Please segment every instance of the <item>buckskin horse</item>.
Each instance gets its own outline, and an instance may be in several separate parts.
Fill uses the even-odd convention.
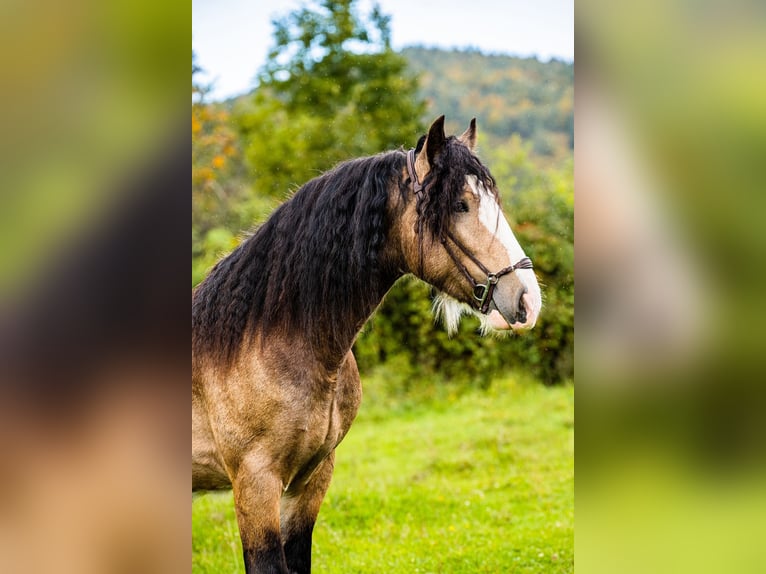
[[[359,331],[397,279],[410,272],[439,290],[434,305],[450,332],[455,330],[462,314],[470,311],[481,318],[483,331],[525,330],[534,326],[541,308],[540,290],[531,266],[502,212],[495,180],[473,152],[476,139],[475,118],[463,135],[446,137],[442,115],[409,153],[399,150],[347,161],[304,185],[228,256],[218,262],[192,295],[192,491],[232,489],[247,573],[310,573],[312,530],[333,473],[335,448],[346,434],[357,413],[363,391],[352,348]]]

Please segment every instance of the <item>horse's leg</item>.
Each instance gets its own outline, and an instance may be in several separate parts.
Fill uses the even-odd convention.
[[[322,502],[330,483],[334,467],[334,449],[320,465],[311,477],[308,483],[295,489],[288,489],[282,498],[281,511],[281,529],[287,563],[290,574],[308,574],[311,570],[311,552],[313,528]]]
[[[236,512],[243,548],[246,574],[288,574],[280,532],[280,499],[282,492],[282,482],[256,462],[246,457],[241,464],[232,483]]]

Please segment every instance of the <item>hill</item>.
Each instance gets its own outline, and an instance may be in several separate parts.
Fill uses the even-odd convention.
[[[560,158],[571,155],[574,141],[574,67],[572,63],[555,60],[542,62],[535,58],[523,58],[504,55],[486,55],[477,50],[447,50],[419,47],[406,47],[401,53],[407,59],[410,69],[419,79],[421,93],[428,103],[430,121],[433,115],[444,113],[455,129],[468,124],[472,117],[477,117],[482,135],[489,134],[494,145],[507,140],[515,134],[531,143],[533,155]]]
[[[418,78],[420,94],[427,103],[428,111],[422,119],[424,125],[429,125],[436,115],[446,114],[448,132],[463,129],[474,116],[478,119],[482,142],[500,145],[517,136],[530,144],[532,156],[538,159],[564,160],[571,157],[574,143],[574,63],[553,59],[545,63],[533,57],[525,58],[505,55],[485,54],[477,50],[450,50],[412,46],[403,49],[400,54],[406,58],[410,72]],[[252,92],[226,101],[224,105],[229,108],[236,108],[237,104],[249,101],[253,96]]]

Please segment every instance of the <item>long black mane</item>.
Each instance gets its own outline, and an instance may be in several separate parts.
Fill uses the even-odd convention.
[[[334,351],[340,350],[362,325],[344,325],[342,318],[368,316],[378,303],[395,278],[388,278],[380,267],[379,254],[385,242],[388,227],[387,206],[390,188],[406,191],[401,175],[406,156],[399,150],[374,156],[347,161],[307,183],[275,211],[259,229],[212,269],[207,278],[197,287],[192,304],[193,345],[197,351],[210,354],[226,362],[232,359],[250,325],[265,335],[278,328],[290,333],[299,332],[314,339],[312,343],[327,345]]]
[[[265,336],[277,329],[309,337],[312,344],[342,354],[362,325],[353,322],[366,319],[402,272],[381,268],[380,253],[386,241],[389,227],[387,204],[391,190],[398,190],[405,203],[412,198],[411,182],[402,176],[407,156],[401,151],[393,151],[341,163],[332,170],[308,182],[274,212],[257,231],[217,264],[195,291],[192,302],[193,349],[229,364],[247,333],[259,333]],[[425,190],[417,199],[417,232],[422,242],[424,231],[438,237],[448,228],[467,175],[476,175],[496,195],[494,180],[486,168],[456,137],[449,137],[441,153],[433,161],[432,170],[424,180]]]

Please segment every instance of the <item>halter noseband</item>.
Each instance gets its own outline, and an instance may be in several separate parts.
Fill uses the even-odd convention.
[[[527,256],[515,263],[508,266],[495,273],[490,272],[448,229],[445,235],[440,236],[440,240],[446,251],[469,282],[473,289],[473,297],[477,302],[479,311],[483,314],[488,314],[495,287],[501,277],[518,269],[533,269],[533,264]],[[459,249],[487,276],[486,283],[477,282],[467,268],[459,259],[448,243],[447,238]],[[416,195],[420,193],[424,187],[417,177],[415,170],[415,149],[410,149],[407,154],[407,167],[413,190]],[[421,253],[421,268],[422,266],[422,251]]]

